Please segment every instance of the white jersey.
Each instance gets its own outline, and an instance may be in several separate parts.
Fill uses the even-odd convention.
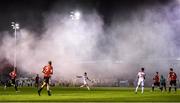
[[[142,89],[142,93],[141,91],[142,94],[144,92],[144,88],[145,76],[146,75],[144,71],[142,70],[143,71],[139,71],[137,75],[138,76],[138,80],[135,92],[137,93],[138,88],[141,84]],[[142,69],[144,69],[143,67]]]
[[[144,84],[145,75],[146,75],[144,72],[140,71],[139,73],[138,71],[138,87],[140,84],[143,88]]]
[[[84,84],[87,84],[87,80],[89,80],[87,76],[82,76],[82,77]]]
[[[147,75],[143,72],[141,71],[139,72],[138,73],[138,79],[140,80],[144,80],[145,79],[145,75]]]

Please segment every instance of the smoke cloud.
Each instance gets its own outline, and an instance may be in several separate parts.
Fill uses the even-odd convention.
[[[153,79],[150,77],[154,72],[158,71],[166,76],[168,71],[169,67],[173,67],[177,73],[180,73],[178,69],[180,66],[177,60],[180,56],[179,49],[180,45],[179,41],[180,35],[179,37],[180,13],[180,2],[177,0],[164,5],[158,4],[151,6],[145,5],[125,13],[117,12],[112,16],[110,25],[105,25],[103,18],[96,10],[86,13],[82,13],[82,17],[78,20],[72,20],[69,15],[70,12],[58,12],[58,8],[54,11],[44,14],[45,19],[44,24],[45,31],[39,36],[34,32],[22,27],[18,33],[17,50],[17,64],[20,69],[33,74],[41,74],[42,67],[48,63],[46,62],[50,60],[53,62],[54,72],[53,78],[60,80],[70,80],[87,71],[91,78],[119,79],[133,79],[141,67],[145,67],[146,71],[149,76],[149,79]],[[14,37],[8,32],[1,32],[5,35],[0,39],[2,39],[0,47],[1,58],[6,58],[13,64],[14,51],[15,47]]]

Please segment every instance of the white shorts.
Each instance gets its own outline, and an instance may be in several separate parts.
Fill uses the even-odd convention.
[[[84,85],[87,85],[87,83],[88,82],[84,81]]]
[[[140,86],[144,87],[144,79],[138,79],[138,86],[142,85]]]

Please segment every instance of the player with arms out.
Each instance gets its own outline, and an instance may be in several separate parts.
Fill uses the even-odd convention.
[[[138,77],[138,82],[137,86],[135,90],[136,95],[137,93],[138,88],[141,84],[142,89],[141,93],[145,92],[144,91],[144,85],[145,75],[146,75],[144,71],[144,68],[141,68],[141,72],[140,70],[137,75]]]
[[[156,72],[156,73],[153,78],[154,83],[152,85],[152,91],[154,91],[154,87],[156,86],[159,87],[160,90],[160,79],[159,72]]]
[[[79,86],[82,87],[86,86],[89,91],[90,89],[90,88],[88,84],[88,81],[94,82],[92,81],[88,78],[86,71],[83,76],[75,76],[78,78],[82,78],[83,80],[83,85]]]
[[[44,87],[45,86],[47,86],[47,91],[49,96],[51,96],[51,93],[49,87],[50,87],[49,82],[49,80],[52,74],[53,74],[53,70],[52,63],[53,62],[49,61],[47,66],[44,67],[42,71],[42,72],[44,75],[44,79],[43,83],[41,87],[38,91],[39,97],[42,90]]]
[[[169,92],[171,92],[171,88],[174,84],[175,91],[175,93],[177,89],[176,84],[177,75],[176,74],[173,70],[173,68],[170,68],[170,71],[168,75],[169,83]]]

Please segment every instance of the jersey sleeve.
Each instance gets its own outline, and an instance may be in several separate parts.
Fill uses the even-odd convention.
[[[10,72],[9,75],[10,77],[12,74],[12,72]]]
[[[176,72],[175,74],[176,79],[177,77]]]
[[[45,70],[46,66],[44,66],[42,70],[42,73],[45,73]]]
[[[141,74],[142,73],[138,72],[137,77],[139,78]]]
[[[75,76],[78,78],[82,78],[82,76]]]
[[[144,73],[144,80],[146,77],[146,73]]]

